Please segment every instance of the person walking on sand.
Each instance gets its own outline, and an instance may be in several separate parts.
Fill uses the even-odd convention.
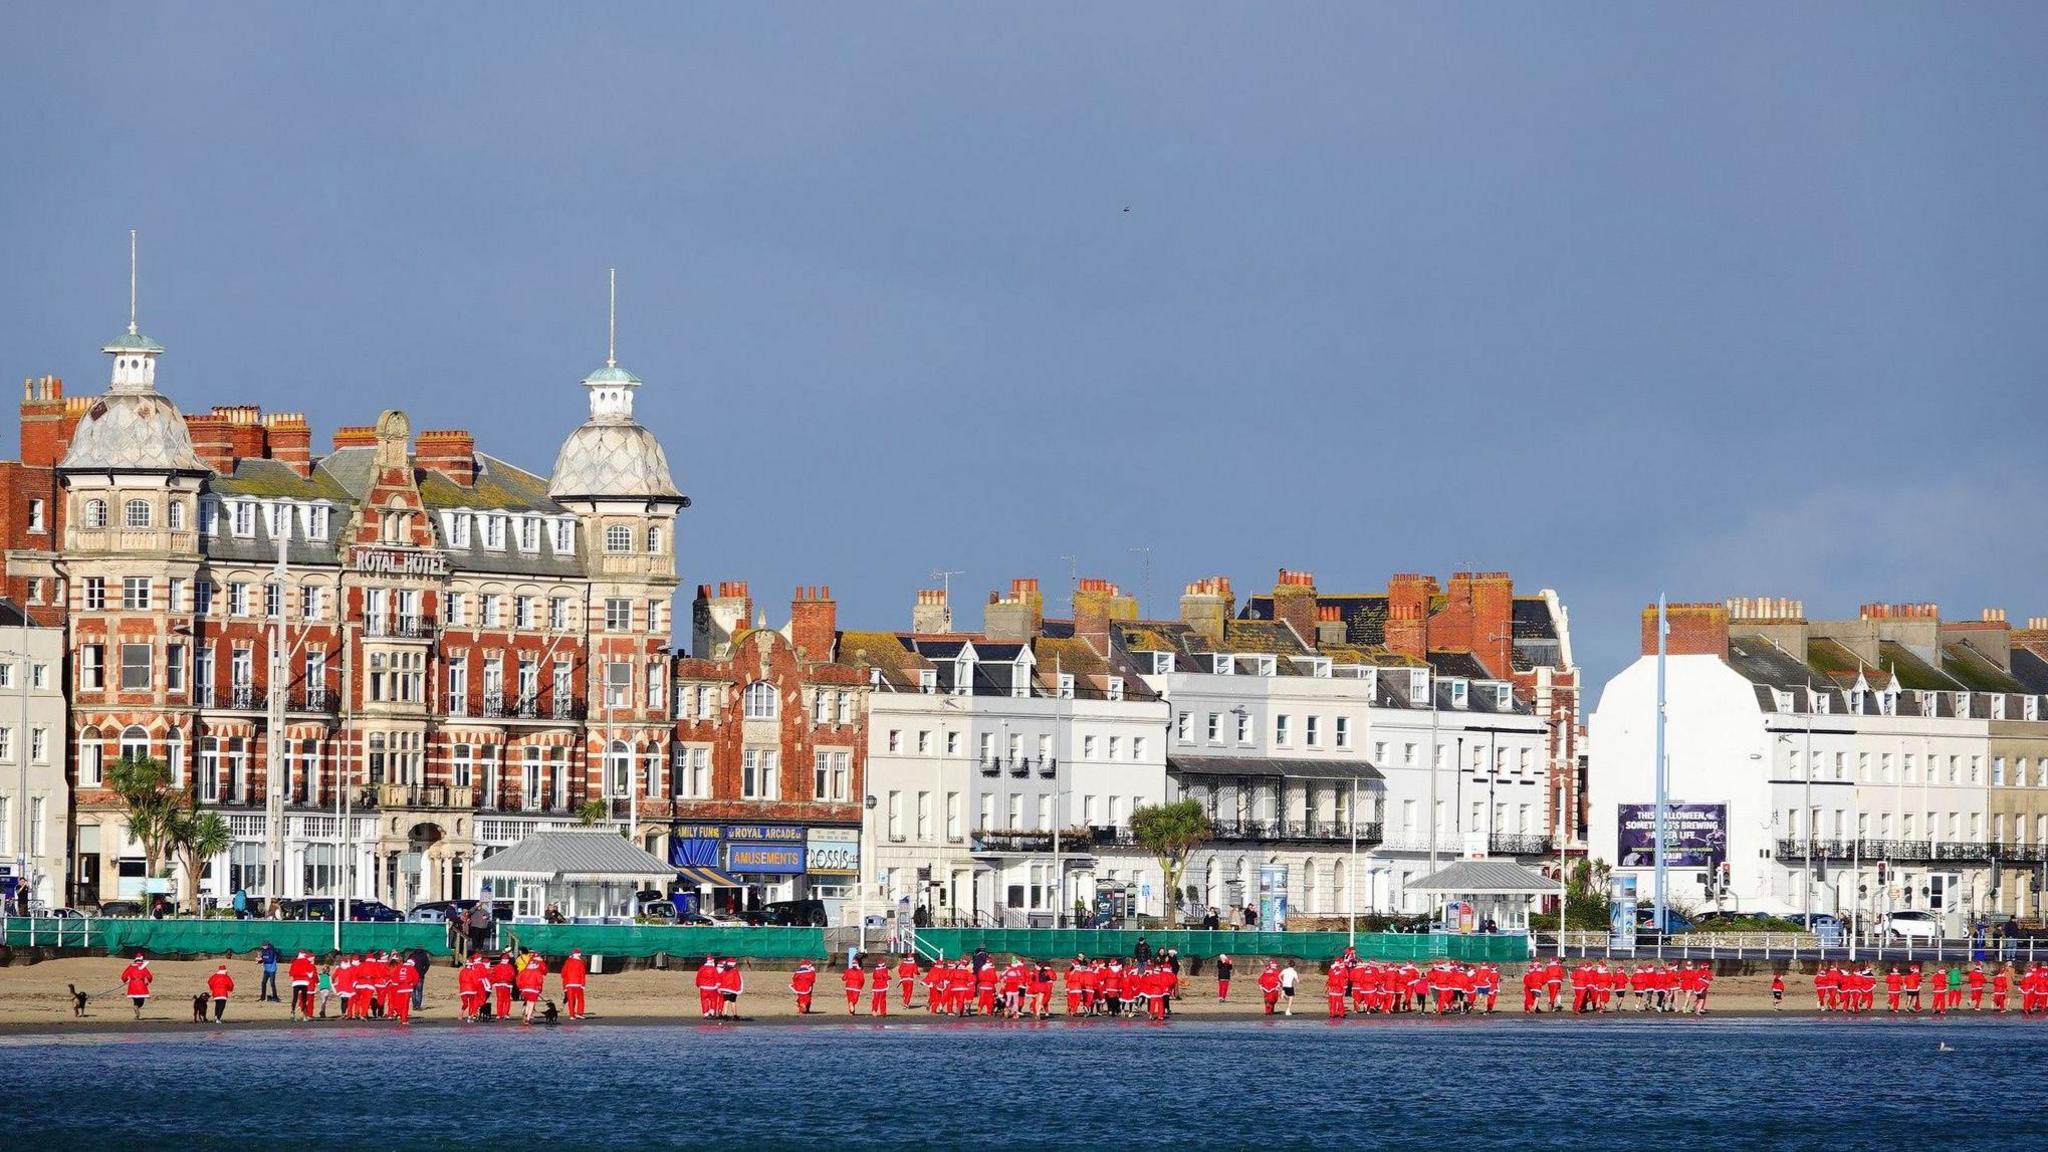
[[[578,948],[572,948],[572,952],[563,962],[560,973],[563,989],[564,1009],[571,1020],[582,1020],[585,1015],[585,989],[588,978],[588,963]]]
[[[794,995],[796,1012],[799,1016],[810,1014],[811,1004],[815,988],[817,974],[815,965],[806,957],[798,965],[792,975],[790,989]]]
[[[293,959],[288,970],[289,983],[292,997],[288,1015],[296,1019],[308,1018],[313,1014],[312,987],[317,976],[317,966],[308,953],[302,950]]]
[[[135,1019],[139,1019],[149,997],[154,975],[148,968],[148,962],[143,954],[138,952],[131,963],[120,972],[119,981],[125,986],[127,994],[133,1003]]]
[[[1219,1004],[1227,1002],[1233,973],[1233,961],[1227,953],[1221,953],[1216,960],[1216,973],[1218,1000]]]
[[[736,957],[727,957],[721,964],[719,1018],[737,1018],[739,1002],[744,990],[743,972]]]
[[[870,1015],[876,1017],[887,1017],[889,1004],[889,968],[885,957],[877,956],[869,976],[871,994]]]
[[[541,999],[548,970],[544,959],[537,952],[528,955],[516,978],[517,987],[523,1008],[522,1024],[531,1024],[536,1006]]]
[[[895,969],[899,987],[901,1005],[906,1011],[912,1007],[915,991],[920,975],[918,962],[913,954],[905,953]]]
[[[1285,1002],[1284,1015],[1291,1017],[1293,1013],[1294,1000],[1299,978],[1299,974],[1290,958],[1280,972],[1280,989]]]
[[[857,959],[852,959],[842,973],[842,981],[845,992],[848,1013],[850,1017],[857,1015],[860,997],[864,986],[865,974]]]
[[[424,947],[415,947],[409,955],[410,963],[415,972],[415,981],[412,992],[412,1009],[421,1011],[424,1007],[424,988],[425,980],[432,963],[431,956]]]
[[[259,951],[259,961],[261,968],[261,978],[259,988],[259,1002],[279,1002],[277,990],[277,974],[279,963],[279,952],[271,941],[265,939]]]
[[[228,1001],[234,989],[234,982],[226,966],[223,962],[208,978],[206,984],[208,994],[211,999],[214,1023],[218,1024],[222,1022]]]

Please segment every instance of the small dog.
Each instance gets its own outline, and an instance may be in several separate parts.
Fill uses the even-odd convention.
[[[209,1020],[207,1015],[210,998],[207,994],[202,993],[194,995],[192,1002],[193,1022],[198,1023],[205,1023]]]
[[[559,1012],[553,1000],[545,1000],[541,1018],[545,1024],[554,1025],[559,1022]]]
[[[72,1000],[72,1010],[74,1017],[83,1018],[86,1014],[86,1008],[89,998],[87,993],[81,992],[73,984],[67,984]]]

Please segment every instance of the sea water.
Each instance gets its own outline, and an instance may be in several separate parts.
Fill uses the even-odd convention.
[[[1267,1022],[902,1023],[729,1026],[391,1027],[362,1025],[4,1038],[0,1049],[0,1147],[45,1152],[76,1148],[267,1150],[461,1148],[524,1150],[618,1147],[1078,1149],[1082,1148],[1633,1149],[2048,1149],[2048,1024],[2017,1020],[1433,1020],[1328,1022],[1299,1017]]]

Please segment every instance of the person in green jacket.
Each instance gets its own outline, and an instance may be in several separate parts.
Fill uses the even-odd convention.
[[[326,1018],[328,1005],[333,996],[331,964],[322,964],[318,971],[317,984],[319,1008],[319,1018]]]
[[[1943,978],[1943,988],[1937,996],[1936,1009],[1938,1014],[1943,1013],[1946,1007],[1960,1007],[1964,977],[1960,964],[1950,964]]]

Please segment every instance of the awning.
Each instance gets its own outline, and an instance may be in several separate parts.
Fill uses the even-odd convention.
[[[727,888],[744,886],[739,880],[719,869],[707,866],[681,866],[676,869],[676,878],[684,883],[700,887]]]
[[[1315,759],[1305,758],[1168,755],[1168,769],[1183,776],[1211,778],[1238,778],[1243,777],[1306,780],[1369,781],[1384,780],[1383,774],[1366,760]]]

